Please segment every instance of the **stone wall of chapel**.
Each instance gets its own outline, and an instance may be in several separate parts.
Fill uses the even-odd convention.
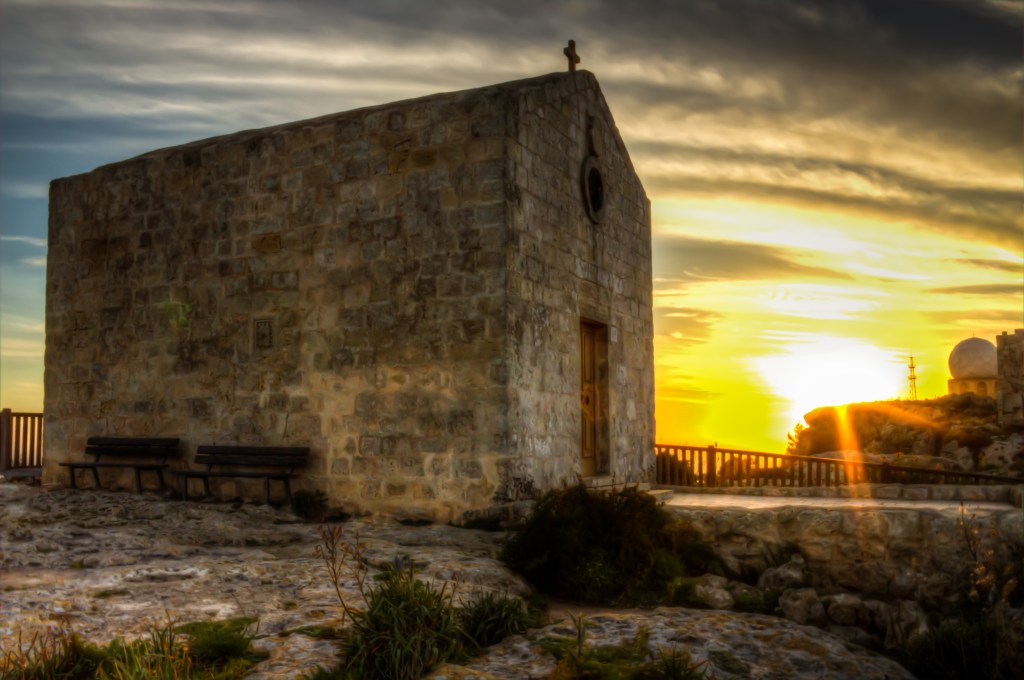
[[[518,453],[503,490],[505,497],[516,498],[573,481],[580,475],[580,319],[599,322],[608,326],[608,451],[603,470],[620,481],[641,481],[653,479],[654,399],[650,205],[592,74],[582,73],[522,92],[515,104],[516,129],[509,146],[509,172],[515,184],[510,201],[510,247],[508,271],[509,323],[510,443]],[[588,127],[591,116],[597,166],[603,175],[605,204],[599,224],[587,217],[582,195],[581,170],[589,152]]]
[[[326,490],[333,502],[366,511],[414,511],[444,518],[463,508],[487,506],[501,485],[507,460],[506,288],[505,161],[507,93],[494,87],[371,108],[167,149],[51,183],[47,294],[46,409],[46,481],[67,482],[59,461],[80,457],[87,435],[181,436],[189,460],[200,442],[310,445],[315,459],[299,485]],[[268,319],[275,326],[272,350],[254,346],[254,321]],[[222,496],[258,495],[259,489],[229,481],[221,485]]]

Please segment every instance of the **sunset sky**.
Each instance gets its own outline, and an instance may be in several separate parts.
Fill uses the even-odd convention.
[[[411,97],[474,87],[565,70],[562,46],[573,37],[585,68],[597,76],[653,207],[658,441],[779,451],[801,414],[819,405],[907,396],[906,357],[915,355],[921,398],[945,393],[948,353],[958,340],[1024,328],[1024,226],[1022,222],[1022,5],[1017,0],[543,0],[447,0],[348,2],[340,0],[0,0],[0,406],[41,411],[48,181],[161,147]]]

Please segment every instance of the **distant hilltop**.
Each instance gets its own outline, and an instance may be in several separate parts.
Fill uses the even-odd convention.
[[[850,404],[844,407],[827,406],[815,409],[805,415],[806,427],[798,425],[789,442],[788,453],[800,455],[825,455],[843,450],[855,449],[870,459],[917,466],[1024,476],[1024,428],[1018,423],[1000,425],[996,399],[968,393],[951,395],[929,400],[911,401],[896,400]]]

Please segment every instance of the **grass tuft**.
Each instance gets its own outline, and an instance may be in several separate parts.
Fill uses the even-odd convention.
[[[128,680],[145,679],[168,680],[235,680],[243,677],[253,665],[266,656],[256,653],[251,646],[252,638],[246,631],[253,619],[235,619],[227,621],[202,622],[176,627],[171,624],[151,629],[146,637],[129,643],[118,638],[102,647],[82,643],[66,622],[32,639],[25,645],[20,637],[9,649],[0,644],[0,677],[4,680]]]
[[[511,635],[526,632],[531,619],[525,602],[521,598],[505,593],[477,592],[458,610],[458,623],[467,642],[467,647],[473,650],[479,650],[497,643]]]

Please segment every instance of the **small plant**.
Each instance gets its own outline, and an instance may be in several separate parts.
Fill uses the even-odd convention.
[[[9,647],[4,643],[0,643],[0,678],[15,680],[46,680],[50,679],[75,680],[94,677],[102,656],[93,646],[83,644],[66,620],[40,634],[34,635],[26,644],[20,633]]]
[[[370,680],[413,680],[461,652],[460,635],[455,609],[452,605],[452,593],[446,585],[439,590],[427,583],[416,580],[410,568],[386,571],[377,586],[370,589],[366,597],[367,609],[362,611],[347,610],[352,622],[348,637],[342,644],[343,659],[342,670],[349,677]]]
[[[477,592],[458,610],[458,622],[470,648],[481,649],[494,644],[511,635],[526,632],[530,617],[523,599],[505,593]]]
[[[105,648],[108,655],[104,663],[101,677],[113,680],[134,680],[138,678],[157,678],[163,680],[189,679],[195,676],[194,661],[169,623],[166,627],[150,630],[148,638],[126,643],[118,638]]]
[[[670,650],[659,650],[660,656],[656,661],[634,674],[632,680],[707,680],[706,662],[693,663],[691,656],[687,650],[672,649]]]
[[[334,669],[319,668],[306,678],[312,680],[342,679],[397,680],[417,678],[437,665],[462,653],[462,635],[453,601],[454,591],[447,584],[439,590],[415,578],[411,566],[407,566],[399,559],[380,576],[376,586],[369,583],[365,547],[356,533],[352,540],[346,539],[342,527],[321,525],[319,529],[321,540],[314,552],[324,563],[345,616],[352,622],[341,642],[342,663]],[[366,607],[361,609],[346,602],[341,587],[346,581],[355,584]]]
[[[175,628],[176,632],[184,633],[188,638],[188,653],[197,665],[210,668],[223,668],[239,662],[254,661],[262,657],[252,650],[252,637],[248,631],[249,627],[257,622],[254,617],[240,617],[221,621],[199,622],[187,624]]]
[[[291,501],[291,507],[294,514],[304,520],[310,522],[322,522],[326,516],[328,499],[324,492],[318,489],[312,492],[304,489],[296,491],[292,496]]]
[[[972,561],[964,582],[966,600],[959,616],[945,618],[926,634],[910,640],[901,660],[908,669],[924,680],[969,678],[983,680],[1006,680],[1019,677],[1020,668],[1024,668],[1024,618],[1019,608],[1022,599],[1019,585],[1024,578],[1024,549],[1019,540],[1009,540],[999,535],[993,525],[989,545],[984,547],[980,530],[973,516],[969,518],[961,505],[958,527]]]
[[[725,650],[710,650],[707,655],[715,667],[732,674],[749,677],[751,669],[749,664],[738,658],[729,651]]]
[[[574,639],[543,640],[540,645],[553,654],[558,662],[551,676],[552,680],[703,680],[707,677],[703,662],[694,664],[686,650],[659,650],[658,657],[652,660],[649,648],[650,630],[641,626],[632,639],[625,640],[619,644],[587,647],[585,643],[587,622],[582,614],[578,616],[569,614],[576,632]]]
[[[328,572],[338,600],[345,615],[351,619],[356,610],[346,602],[341,590],[342,582],[350,580],[355,583],[364,601],[368,601],[366,582],[368,572],[365,555],[365,544],[361,542],[357,531],[354,535],[354,539],[350,541],[345,539],[343,526],[321,524],[318,528],[320,542],[314,549],[314,555],[323,561]]]

